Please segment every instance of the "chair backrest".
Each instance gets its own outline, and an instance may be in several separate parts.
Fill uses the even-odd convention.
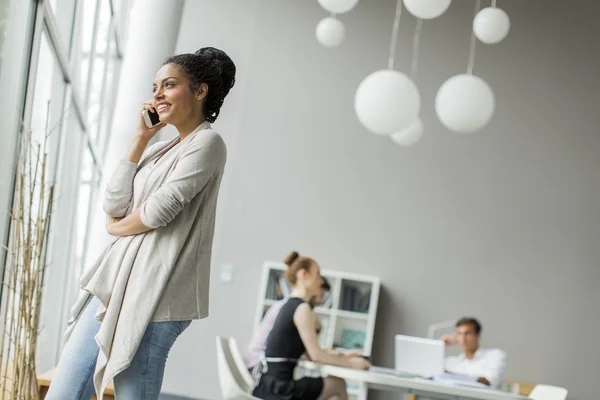
[[[236,366],[245,383],[242,387],[246,392],[250,392],[254,385],[254,380],[252,376],[247,368],[243,359],[243,357],[236,340],[233,338],[229,338],[229,345],[232,356]]]
[[[229,342],[229,339],[218,336],[216,339],[217,355],[217,362],[219,381],[222,395],[225,400],[234,400],[257,399],[244,390],[243,387],[247,384],[239,372],[231,353]]]
[[[568,390],[564,388],[554,386],[546,385],[536,385],[529,395],[529,398],[535,400],[564,400],[567,398]]]

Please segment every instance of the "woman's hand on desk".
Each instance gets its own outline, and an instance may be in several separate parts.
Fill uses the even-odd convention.
[[[347,350],[343,349],[339,351],[342,353],[340,354],[346,357],[351,357],[349,358],[355,357],[362,356],[364,352],[361,350]]]
[[[368,370],[371,366],[370,362],[366,359],[362,357],[356,356],[352,357],[349,357],[350,365],[351,363],[351,368],[364,370]]]

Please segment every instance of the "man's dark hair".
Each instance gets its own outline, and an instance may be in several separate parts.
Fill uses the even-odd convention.
[[[456,328],[466,325],[471,325],[474,327],[476,334],[480,334],[482,327],[478,320],[474,318],[470,317],[462,317],[456,324]]]
[[[330,292],[331,287],[327,279],[323,276],[322,277],[323,281],[320,287],[322,289],[328,292],[329,290]]]

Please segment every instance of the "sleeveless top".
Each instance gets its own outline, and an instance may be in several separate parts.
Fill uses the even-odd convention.
[[[268,368],[265,374],[274,376],[285,379],[291,379],[293,376],[293,372],[299,358],[306,350],[294,321],[294,314],[297,308],[305,302],[303,299],[292,297],[283,305],[275,321],[272,329],[267,340],[265,351],[265,357],[267,362]]]

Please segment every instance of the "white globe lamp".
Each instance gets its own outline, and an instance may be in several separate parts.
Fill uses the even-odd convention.
[[[421,120],[417,117],[407,128],[400,132],[392,134],[391,138],[393,142],[401,146],[410,146],[419,141],[423,134],[423,125]]]
[[[326,10],[333,13],[340,14],[348,12],[356,6],[359,0],[318,0],[319,4]]]
[[[320,44],[327,47],[334,47],[338,46],[343,42],[345,35],[345,28],[342,22],[332,17],[326,17],[320,21],[317,25],[315,35]]]
[[[493,7],[487,7],[478,12],[473,21],[473,30],[477,38],[482,42],[488,44],[494,44],[503,40],[507,35],[510,29],[510,21],[509,17],[505,11],[501,9]]]
[[[419,92],[413,81],[407,76],[399,71],[387,69],[374,72],[367,76],[360,84],[355,95],[355,110],[359,120],[368,130],[376,134],[388,135],[405,130],[419,114],[421,102]]]
[[[489,85],[481,78],[473,75],[465,74],[460,74],[452,77],[442,84],[436,95],[435,102],[435,109],[439,119],[444,126],[450,130],[459,133],[472,133],[481,129],[487,125],[491,119],[493,115],[495,107],[495,100],[493,92]]]
[[[431,19],[436,18],[442,15],[448,8],[452,0],[404,0],[404,4],[409,12],[413,15],[418,18],[425,19]]]

